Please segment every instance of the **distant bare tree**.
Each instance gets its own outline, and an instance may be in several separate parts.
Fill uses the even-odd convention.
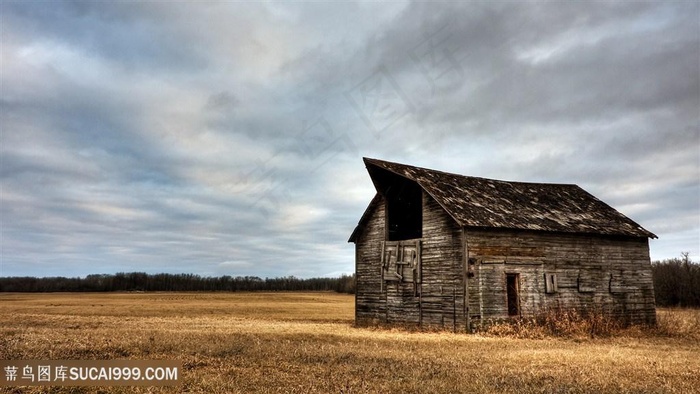
[[[691,260],[689,252],[682,252],[680,258],[676,258],[652,262],[652,270],[656,302],[658,306],[700,307],[700,264]]]

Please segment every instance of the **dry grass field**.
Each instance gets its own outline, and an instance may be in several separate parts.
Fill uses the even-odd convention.
[[[183,362],[182,385],[174,387],[4,387],[0,392],[106,392],[281,393],[637,393],[700,393],[700,310],[659,310],[660,327],[654,330],[635,328],[620,331],[603,338],[581,336],[524,338],[506,333],[466,335],[441,332],[423,333],[386,329],[353,327],[354,301],[353,296],[328,293],[193,293],[16,294],[0,293],[0,359],[175,359]]]

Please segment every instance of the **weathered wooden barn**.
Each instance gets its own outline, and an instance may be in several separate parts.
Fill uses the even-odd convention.
[[[356,322],[361,325],[379,323],[467,331],[484,322],[500,318],[533,316],[546,310],[574,308],[583,313],[594,309],[631,323],[654,324],[656,319],[648,240],[655,235],[576,185],[511,182],[465,176],[373,159],[365,158],[364,162],[377,191],[349,239],[356,244]]]

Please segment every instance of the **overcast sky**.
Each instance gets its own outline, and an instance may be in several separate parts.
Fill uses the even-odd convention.
[[[306,3],[162,2],[2,1],[1,127],[0,144],[1,215],[0,276],[66,276],[137,271],[200,274],[317,277],[354,271],[354,245],[346,242],[375,191],[361,159],[365,156],[474,176],[517,181],[576,183],[660,237],[649,242],[652,260],[677,257],[685,250],[697,261],[700,247],[700,9],[697,2],[474,2],[462,4],[390,3]]]

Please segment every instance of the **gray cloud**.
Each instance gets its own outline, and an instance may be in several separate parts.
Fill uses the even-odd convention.
[[[686,249],[697,259],[700,240],[700,7],[692,2],[656,3],[398,3],[379,5],[366,3],[269,5],[220,3],[201,4],[54,2],[2,2],[2,74],[0,163],[2,236],[0,275],[80,275],[117,271],[190,272],[206,275],[317,276],[353,271],[353,249],[345,242],[374,192],[360,159],[364,155],[466,174],[512,180],[577,183],[660,236],[651,245],[652,258],[674,257]]]

